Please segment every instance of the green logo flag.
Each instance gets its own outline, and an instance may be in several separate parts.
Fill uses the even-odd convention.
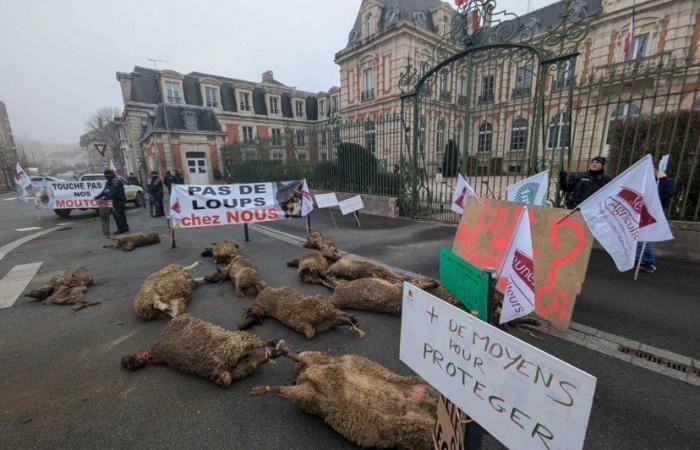
[[[476,267],[443,246],[440,250],[439,265],[439,275],[442,283],[452,295],[459,299],[466,308],[480,319],[484,321],[488,321],[488,308],[489,274]]]

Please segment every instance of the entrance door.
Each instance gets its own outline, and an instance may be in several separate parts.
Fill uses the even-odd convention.
[[[188,152],[185,154],[189,179],[189,184],[209,184],[209,180],[206,156],[205,152]]]

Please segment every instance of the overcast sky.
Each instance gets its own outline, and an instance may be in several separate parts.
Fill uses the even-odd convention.
[[[362,0],[202,0],[195,2],[171,0],[0,0],[0,99],[6,103],[15,136],[47,142],[77,142],[84,129],[84,120],[92,111],[107,105],[124,107],[115,71],[131,71],[134,65],[154,66],[146,58],[151,57],[171,61],[159,63],[158,68],[171,68],[182,73],[197,71],[257,81],[265,70],[273,70],[276,79],[286,84],[314,92],[339,84],[338,68],[333,61],[334,54],[344,46]],[[527,0],[506,0],[498,3],[521,14],[526,7]],[[533,0],[535,9],[553,0]]]

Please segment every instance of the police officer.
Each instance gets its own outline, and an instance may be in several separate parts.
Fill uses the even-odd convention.
[[[607,159],[601,156],[597,156],[591,159],[588,172],[584,173],[576,173],[570,176],[564,171],[560,172],[559,177],[559,181],[560,189],[568,194],[566,205],[568,209],[573,209],[610,181],[613,179],[604,173],[604,167]]]
[[[129,227],[126,218],[126,198],[123,184],[119,178],[117,178],[114,171],[107,168],[104,172],[107,182],[104,189],[95,199],[104,199],[112,201],[112,211],[117,227],[117,231],[113,233],[114,235],[123,234],[129,232]]]
[[[164,215],[163,199],[164,191],[163,187],[163,183],[159,177],[158,172],[152,170],[151,177],[148,182],[146,188],[150,195],[154,206],[153,213],[153,217],[160,217]]]

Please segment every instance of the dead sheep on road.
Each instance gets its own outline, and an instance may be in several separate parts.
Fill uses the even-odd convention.
[[[326,276],[330,279],[336,281],[339,279],[349,280],[350,281],[363,278],[379,278],[391,281],[401,281],[404,279],[392,271],[386,268],[378,266],[367,261],[361,261],[348,258],[342,258],[331,265],[326,272]]]
[[[311,339],[318,334],[329,330],[337,326],[348,325],[361,336],[365,335],[357,326],[357,320],[352,316],[334,307],[328,299],[320,296],[310,296],[298,290],[287,287],[273,288],[267,287],[257,296],[251,307],[244,311],[239,329],[244,330],[256,324],[262,323],[264,317],[272,317],[290,328],[304,334],[307,339]]]
[[[312,250],[306,254],[300,259],[296,259],[287,263],[287,267],[298,267],[297,273],[303,282],[309,284],[321,284],[332,288],[333,284],[326,279],[326,272],[329,266],[327,259],[323,256],[321,252],[316,250]]]
[[[257,267],[253,261],[240,255],[233,258],[227,267],[223,269],[217,269],[217,272],[204,278],[204,281],[211,283],[219,283],[230,279],[235,288],[235,292],[238,297],[244,297],[247,295],[257,295],[263,290],[265,283],[264,283]]]
[[[400,316],[403,302],[403,282],[392,282],[378,278],[362,278],[351,281],[340,280],[329,300],[339,309],[354,309]],[[432,288],[439,283],[428,279],[410,280],[414,285],[422,289]]]
[[[304,246],[306,248],[319,250],[324,257],[330,262],[335,262],[341,258],[340,250],[337,247],[334,241],[326,238],[319,232],[310,233]]]
[[[187,314],[182,314],[168,323],[157,342],[148,350],[125,356],[121,361],[122,367],[129,370],[137,370],[148,364],[165,364],[181,372],[210,380],[224,387],[228,386],[235,380],[243,378],[253,373],[258,368],[269,361],[278,357],[281,353],[279,349],[284,341],[263,341],[250,333],[238,331],[229,331],[210,323],[194,318]]]
[[[252,389],[251,394],[257,396],[273,393],[289,399],[307,413],[321,417],[331,427],[347,439],[363,447],[410,449],[433,449],[432,437],[437,413],[438,393],[422,379],[397,375],[380,365],[361,356],[349,354],[335,357],[323,352],[306,352],[296,355],[283,349],[285,355],[297,362],[296,384],[292,386],[261,386]]]
[[[171,264],[147,277],[133,301],[133,306],[137,315],[145,320],[152,320],[158,318],[175,317],[185,311],[194,290],[200,284],[202,280],[192,278],[187,272],[200,264],[197,262],[186,267],[176,264]]]
[[[125,251],[132,251],[134,248],[159,243],[160,241],[160,236],[158,232],[152,231],[150,232],[141,232],[125,234],[112,238],[116,243],[113,245],[107,245],[103,248],[114,248],[121,249]]]
[[[38,289],[30,291],[26,296],[40,300],[45,300],[46,303],[60,305],[73,305],[73,311],[77,311],[86,307],[100,304],[100,302],[89,302],[85,300],[85,295],[89,287],[94,285],[94,278],[90,276],[86,268],[82,267],[74,270],[67,276],[58,276],[54,277],[50,280],[49,284]]]
[[[232,259],[239,255],[239,246],[232,241],[226,240],[213,243],[213,247],[205,249],[200,255],[204,257],[213,257],[214,263],[217,264],[226,264],[230,263]]]

